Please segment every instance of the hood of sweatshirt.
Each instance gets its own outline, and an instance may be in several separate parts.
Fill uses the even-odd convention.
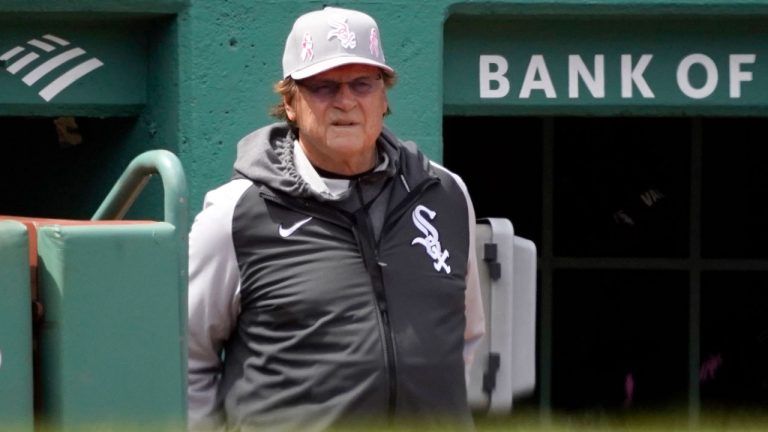
[[[286,123],[275,123],[254,131],[239,141],[237,148],[237,155],[234,167],[234,178],[246,178],[280,192],[299,198],[313,198],[321,200],[336,200],[332,195],[316,191],[302,178],[296,168],[293,151],[294,142],[297,138],[293,129]],[[427,159],[417,149],[413,142],[402,142],[385,128],[377,140],[377,148],[388,156],[389,162],[385,170],[373,172],[368,176],[383,176],[390,177],[402,172],[402,165],[406,163],[416,163],[422,165],[423,170],[408,170],[430,175],[431,168]],[[419,182],[419,178],[402,179],[405,184]]]

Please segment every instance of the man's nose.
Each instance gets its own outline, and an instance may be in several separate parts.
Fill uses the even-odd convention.
[[[352,107],[356,104],[357,100],[356,96],[352,91],[348,83],[340,83],[339,89],[337,93],[334,98],[335,104],[345,109],[348,109]]]

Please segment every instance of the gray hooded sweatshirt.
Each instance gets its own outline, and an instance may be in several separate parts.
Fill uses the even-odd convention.
[[[392,425],[426,425],[452,429],[472,428],[465,383],[465,363],[471,359],[471,347],[482,335],[484,327],[474,256],[474,212],[460,178],[431,162],[410,143],[401,142],[385,129],[377,142],[381,163],[373,172],[352,180],[343,188],[330,188],[307,161],[289,125],[276,123],[246,136],[239,144],[233,181],[207,194],[204,210],[196,217],[190,236],[189,328],[189,419],[191,428],[207,429],[225,426],[233,430],[323,430],[351,422],[374,421]]]

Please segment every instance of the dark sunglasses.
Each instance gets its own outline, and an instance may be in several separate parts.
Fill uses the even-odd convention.
[[[328,100],[332,99],[340,92],[342,85],[347,85],[352,93],[356,96],[361,97],[369,95],[378,89],[378,82],[382,80],[381,73],[373,76],[363,76],[350,81],[345,82],[330,80],[305,80],[297,81],[297,84],[308,91],[312,96],[319,99]]]

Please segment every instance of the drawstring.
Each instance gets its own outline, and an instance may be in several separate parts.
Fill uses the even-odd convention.
[[[409,187],[403,174],[400,174],[400,178],[402,183],[403,183],[404,187],[409,194],[411,191]]]

